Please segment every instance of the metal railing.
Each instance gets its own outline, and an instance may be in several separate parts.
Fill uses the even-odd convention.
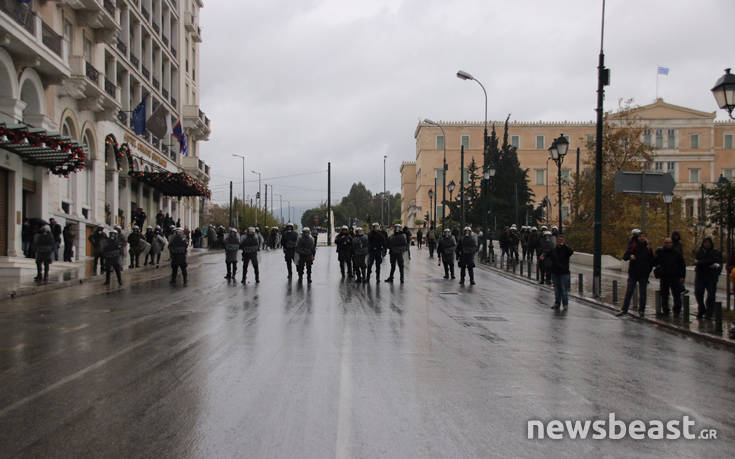
[[[169,95],[169,91],[165,88],[164,87],[161,91],[165,99],[168,99]]]
[[[42,42],[52,51],[60,57],[62,57],[62,37],[53,30],[49,25],[42,21]]]
[[[169,44],[169,40],[167,36],[163,35],[162,36],[162,40],[165,46],[168,46]]]
[[[171,103],[174,108],[178,107],[177,106],[177,101],[176,99],[172,97],[171,99]]]
[[[117,118],[123,125],[127,125],[128,116],[126,111],[119,111],[117,115]]]
[[[177,51],[175,47],[173,46],[173,42],[171,45],[171,51],[173,56],[176,57],[177,57]]]
[[[159,89],[160,88],[160,84],[159,80],[154,77],[152,80],[152,83],[155,89]]]
[[[144,65],[142,65],[141,70],[142,73],[145,78],[150,78],[150,72],[148,68]]]
[[[152,25],[152,27],[156,33],[160,33],[160,26],[155,22],[153,22]]]
[[[117,49],[124,55],[128,54],[127,53],[127,46],[123,41],[122,39],[118,38],[117,41]]]
[[[36,28],[35,14],[29,5],[18,2],[18,0],[0,0],[0,11],[4,12],[10,16],[27,31],[33,35],[35,35],[35,26]]]
[[[92,66],[92,64],[87,61],[85,61],[85,75],[93,82],[97,85],[98,83],[99,85],[99,71]]]
[[[115,12],[116,8],[114,3],[110,0],[104,0],[103,2],[103,6],[106,11],[114,18],[115,16]]]
[[[107,78],[105,78],[105,92],[109,95],[114,98],[116,98],[116,91],[117,87],[116,84],[111,81]]]
[[[152,136],[151,141],[151,142],[154,147],[159,148],[160,142],[159,138]]]
[[[145,7],[142,7],[141,9],[141,13],[146,20],[148,20],[150,19],[150,15],[148,11]]]
[[[130,61],[136,69],[139,67],[139,58],[133,54],[131,54],[130,57]]]

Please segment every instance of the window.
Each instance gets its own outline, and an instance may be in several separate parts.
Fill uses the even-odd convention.
[[[661,129],[656,129],[655,132],[655,142],[656,142],[655,146],[658,150],[659,149],[663,148],[663,130]]]
[[[585,136],[586,142],[589,146],[589,144],[593,144],[597,141],[595,139],[595,135],[591,134],[586,134]]]
[[[512,135],[511,138],[511,145],[516,148],[518,149],[520,145],[520,136],[518,135]]]
[[[689,171],[689,183],[700,183],[700,169],[698,168],[690,168]]]
[[[437,220],[439,220],[443,218],[443,212],[444,210],[442,205],[440,204],[439,203],[436,207],[435,215]]]
[[[84,40],[83,49],[84,57],[86,61],[92,63],[92,43],[89,39],[85,37]]]
[[[657,172],[663,172],[664,170],[664,163],[660,161],[656,161],[654,164],[654,170]]]
[[[436,168],[435,171],[435,175],[436,179],[437,187],[442,187],[443,185],[443,172],[441,168]]]
[[[535,171],[536,175],[536,179],[535,184],[538,185],[545,185],[545,183],[546,169],[536,169]]]
[[[443,150],[445,146],[444,137],[443,135],[437,135],[436,138],[436,149],[439,150]]]
[[[733,147],[733,135],[731,134],[726,134],[724,137],[724,148],[727,149],[732,149]]]
[[[63,37],[64,39],[62,45],[64,49],[64,59],[68,62],[71,52],[71,46],[73,38],[73,29],[72,25],[66,18],[63,22]]]
[[[732,182],[735,177],[735,169],[723,169],[722,174],[722,175],[730,181]]]
[[[468,135],[462,135],[461,138],[461,144],[465,149],[465,150],[469,149],[470,145],[470,136]]]
[[[671,161],[667,162],[667,172],[673,177],[675,182],[676,182],[678,178],[678,174],[676,173],[677,169],[677,165],[675,161]]]
[[[561,173],[562,183],[564,185],[569,185],[571,182],[571,170],[568,168],[564,169],[562,169],[562,175]]]
[[[692,149],[698,149],[699,147],[699,136],[698,134],[694,134],[690,136],[690,145]]]
[[[545,137],[542,135],[537,135],[536,138],[536,149],[539,150],[543,150],[546,148],[545,145]]]
[[[668,129],[667,136],[667,144],[669,149],[675,149],[676,147],[676,130],[674,129]]]
[[[650,130],[646,129],[644,132],[643,142],[646,146],[650,146],[652,145],[651,134]]]

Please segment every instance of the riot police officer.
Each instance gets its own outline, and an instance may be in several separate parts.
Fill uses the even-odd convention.
[[[390,259],[391,269],[389,277],[384,281],[386,282],[393,283],[395,269],[397,264],[399,268],[400,278],[400,282],[404,284],[404,253],[408,250],[406,236],[402,231],[402,227],[399,223],[394,226],[394,234],[389,237],[387,245],[390,253]]]
[[[443,230],[443,236],[440,240],[438,246],[438,252],[445,271],[444,279],[449,279],[451,272],[451,279],[455,279],[454,262],[454,256],[457,243],[455,239],[452,235],[449,228]]]
[[[33,280],[40,281],[48,281],[48,277],[49,267],[55,247],[55,240],[49,225],[44,225],[39,233],[34,236],[33,243],[36,253],[37,277]],[[42,267],[43,269],[43,277],[42,274]]]
[[[172,272],[170,283],[174,286],[176,284],[177,272],[180,267],[183,280],[183,285],[186,286],[188,282],[187,265],[187,252],[188,242],[184,234],[183,228],[178,227],[175,231],[169,243],[169,248],[171,260]]]
[[[352,240],[353,263],[355,268],[356,281],[366,283],[367,281],[367,274],[366,257],[368,253],[368,247],[369,243],[368,238],[363,232],[362,227],[357,227],[355,231],[355,235]]]
[[[122,239],[118,231],[113,229],[109,233],[109,237],[104,240],[103,249],[104,259],[104,265],[106,273],[106,280],[104,285],[110,285],[110,275],[112,270],[115,271],[119,286],[122,286],[121,271],[121,261]]]
[[[368,236],[368,253],[367,276],[366,282],[369,282],[373,265],[375,266],[376,282],[380,282],[380,267],[387,248],[387,242],[382,232],[381,233],[379,223],[373,223],[372,228]]]
[[[457,252],[461,269],[460,276],[460,284],[464,285],[466,271],[469,271],[470,285],[475,285],[474,277],[475,255],[478,250],[478,245],[476,236],[472,232],[471,228],[469,226],[464,228],[463,234],[457,246]]]
[[[88,238],[88,240],[92,246],[93,256],[93,261],[92,274],[97,276],[97,265],[100,264],[100,274],[105,273],[103,250],[104,240],[108,239],[103,230],[103,226],[98,226],[92,234]]]
[[[230,230],[224,241],[225,247],[226,265],[227,273],[225,277],[226,280],[236,279],[237,267],[238,262],[237,257],[240,246],[240,237],[236,228],[232,227]]]
[[[298,256],[297,264],[298,280],[300,284],[303,280],[304,269],[306,266],[307,278],[309,285],[312,281],[311,277],[312,269],[312,264],[315,257],[316,249],[315,239],[311,235],[310,228],[304,227],[297,241],[296,252]]]
[[[288,273],[288,279],[292,280],[292,263],[294,260],[296,247],[299,236],[297,232],[294,229],[293,223],[287,222],[285,231],[283,232],[281,241]]]
[[[257,257],[261,240],[254,227],[249,227],[246,234],[241,238],[240,247],[242,249],[243,267],[243,274],[241,283],[246,285],[246,277],[249,263],[252,263],[255,275],[255,279],[256,283],[259,283],[259,270]]]
[[[347,265],[348,276],[351,280],[353,276],[352,267],[352,238],[349,233],[349,228],[345,225],[341,227],[340,234],[335,238],[335,242],[342,279],[345,279],[345,265]]]

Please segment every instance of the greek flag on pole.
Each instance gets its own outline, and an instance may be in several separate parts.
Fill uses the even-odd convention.
[[[180,147],[180,153],[184,156],[188,156],[187,144],[186,140],[186,136],[179,120],[173,128],[173,136],[179,141]]]
[[[664,75],[668,76],[669,72],[669,68],[665,67],[659,66],[657,68],[657,74],[660,75]]]

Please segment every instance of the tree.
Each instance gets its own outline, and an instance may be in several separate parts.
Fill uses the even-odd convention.
[[[384,220],[389,223],[397,218],[400,219],[400,194],[382,193],[372,194],[363,183],[357,182],[352,185],[347,195],[337,204],[332,207],[335,228],[344,225],[350,226],[355,225],[368,225],[380,219],[382,205]],[[318,218],[320,226],[327,226],[327,208],[326,203],[321,203],[320,206],[305,211],[302,217],[302,224],[308,226],[314,226],[314,217]]]
[[[637,116],[629,101],[620,106],[618,111],[606,113],[603,128],[603,169],[602,173],[603,217],[603,237],[602,252],[620,258],[625,251],[633,228],[640,228],[641,201],[640,196],[614,193],[615,172],[619,170],[639,171],[650,162],[654,155],[653,148],[644,141],[647,127]],[[586,146],[588,153],[584,162],[584,171],[566,194],[573,208],[578,208],[578,214],[572,222],[564,228],[570,245],[580,252],[591,252],[593,248],[595,165],[595,142],[591,141]],[[647,228],[648,237],[654,247],[660,245],[666,232],[666,221],[665,206],[661,197],[647,197]],[[682,210],[681,200],[676,197],[671,205],[671,228],[680,232],[683,244],[690,249],[694,247],[695,233],[691,223],[687,221]],[[691,260],[691,251],[687,250],[685,257]]]

